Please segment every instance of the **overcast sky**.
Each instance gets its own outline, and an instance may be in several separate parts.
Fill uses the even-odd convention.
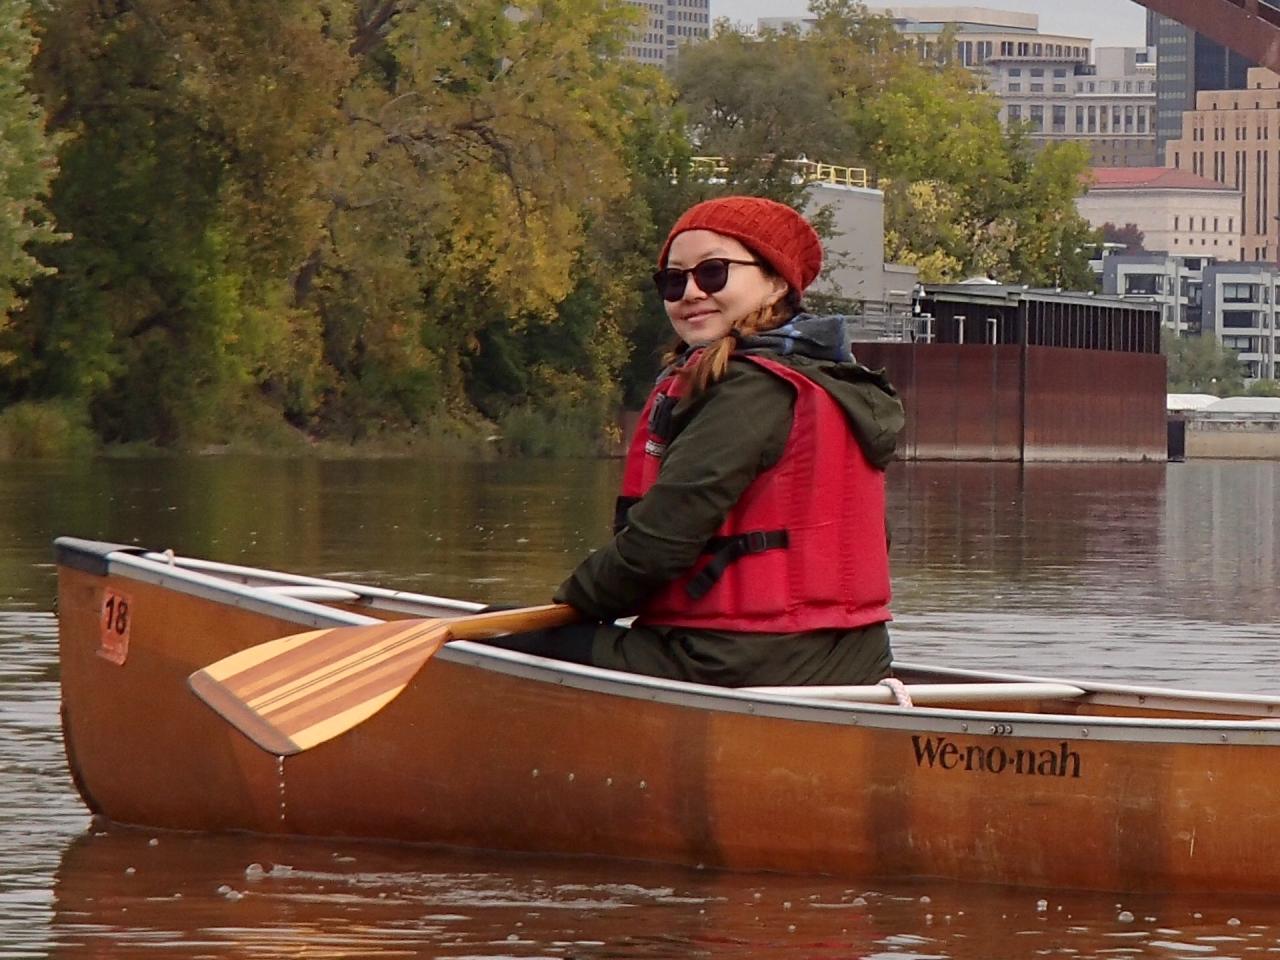
[[[994,9],[1036,13],[1040,15],[1041,32],[1087,37],[1104,46],[1138,46],[1145,42],[1146,9],[1131,0],[984,0],[901,0],[902,7],[941,6],[981,6]],[[780,16],[804,16],[808,10],[808,0],[711,0],[712,18],[726,17],[733,21],[754,24],[759,17]],[[892,7],[894,0],[867,0],[870,7]]]

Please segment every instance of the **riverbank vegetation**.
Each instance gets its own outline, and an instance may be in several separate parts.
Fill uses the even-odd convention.
[[[1162,349],[1168,360],[1168,390],[1173,393],[1200,393],[1223,397],[1239,396],[1262,397],[1280,397],[1280,382],[1269,378],[1255,379],[1245,386],[1246,368],[1236,350],[1222,346],[1219,340],[1211,336],[1189,337],[1175,337],[1166,330],[1162,336]]]
[[[1018,131],[1001,131],[995,102],[961,66],[924,59],[883,20],[847,0],[816,0],[814,31],[751,37],[722,24],[713,39],[683,52],[672,75],[619,57],[638,11],[616,0],[436,0],[273,0],[136,0],[122,5],[83,0],[0,0],[0,139],[5,145],[0,192],[0,431],[10,452],[55,451],[97,443],[200,449],[231,442],[283,448],[338,444],[405,445],[404,437],[444,432],[461,442],[519,453],[588,453],[607,441],[617,408],[644,397],[668,326],[647,280],[663,231],[690,201],[719,193],[746,190],[804,203],[786,159],[804,156],[867,169],[885,186],[888,258],[917,265],[926,280],[953,280],[979,271],[1002,281],[1068,286],[1087,279],[1087,226],[1073,210],[1087,156],[1075,145],[1033,150]],[[710,153],[725,158],[718,172],[695,158]]]

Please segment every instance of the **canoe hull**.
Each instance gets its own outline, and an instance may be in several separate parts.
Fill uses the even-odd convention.
[[[844,707],[800,706],[705,694],[682,685],[630,682],[599,671],[565,671],[465,646],[443,650],[389,706],[345,735],[291,758],[276,758],[254,746],[195,697],[185,684],[188,674],[244,647],[309,628],[286,610],[277,616],[112,571],[98,573],[60,565],[60,631],[65,741],[75,780],[91,810],[117,822],[200,831],[225,830],[376,839],[534,852],[589,854],[719,868],[841,875],[852,878],[929,876],[1060,889],[1280,891],[1280,817],[1266,800],[1276,779],[1274,724],[1264,720],[1258,736],[1233,730],[1222,742],[1179,742],[1177,738],[1125,739],[1088,716],[1009,720],[1018,714]],[[103,605],[110,596],[127,596],[133,611],[124,663],[102,656]]]

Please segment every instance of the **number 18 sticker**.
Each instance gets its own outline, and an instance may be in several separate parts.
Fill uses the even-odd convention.
[[[104,595],[100,618],[100,646],[97,652],[99,656],[117,665],[123,665],[127,657],[132,611],[131,598],[125,594],[107,588]]]

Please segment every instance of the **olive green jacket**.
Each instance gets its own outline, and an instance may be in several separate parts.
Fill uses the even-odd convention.
[[[584,559],[557,591],[555,601],[568,603],[592,617],[607,622],[636,612],[651,592],[690,569],[744,491],[758,475],[779,462],[791,429],[795,396],[793,387],[754,363],[734,357],[724,378],[696,397],[678,404],[673,416],[673,431],[656,481],[627,514],[627,525],[608,543]],[[891,461],[904,414],[895,391],[882,374],[855,363],[844,345],[841,319],[800,316],[781,331],[743,340],[740,352],[764,352],[814,381],[829,393],[843,409],[868,461],[882,469]],[[667,643],[718,638],[717,651],[737,635],[702,630],[648,627],[647,631],[663,633]],[[712,672],[734,675],[733,665],[715,664]],[[841,636],[859,631],[812,631],[811,635]],[[616,662],[623,654],[601,652],[603,658]],[[604,662],[630,670],[635,666]],[[747,672],[759,674],[758,664]]]

